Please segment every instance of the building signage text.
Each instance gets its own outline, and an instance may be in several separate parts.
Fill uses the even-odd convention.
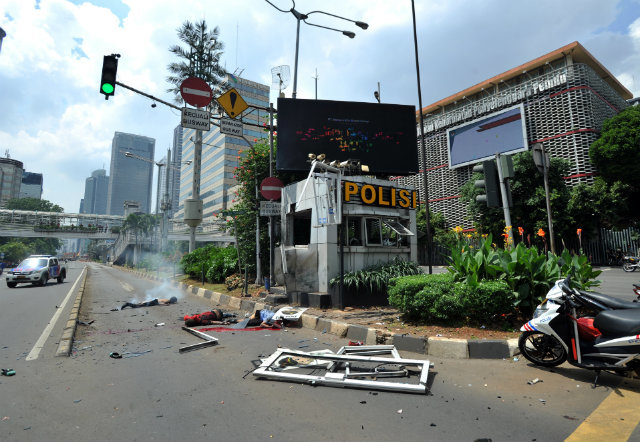
[[[393,187],[387,187],[376,185],[358,183],[346,181],[344,183],[344,202],[351,202],[353,197],[358,196],[363,204],[368,205],[373,205],[385,207],[391,207],[410,208],[415,209],[417,206],[417,192],[414,190],[404,189],[400,189]]]

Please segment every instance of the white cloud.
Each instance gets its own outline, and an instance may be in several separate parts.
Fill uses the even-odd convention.
[[[271,85],[271,68],[289,64],[293,83],[296,21],[291,13],[280,13],[263,0],[210,1],[192,0],[124,0],[130,11],[122,20],[108,9],[85,2],[79,5],[63,0],[41,0],[39,9],[25,0],[2,0],[3,17],[0,24],[7,33],[0,55],[0,110],[0,153],[9,148],[13,158],[23,161],[28,171],[44,173],[45,198],[76,212],[84,191],[84,180],[94,170],[109,165],[112,135],[116,131],[129,132],[156,138],[156,158],[164,155],[179,119],[177,112],[160,105],[152,110],[150,100],[118,86],[114,97],[107,101],[97,92],[103,54],[120,53],[118,80],[172,103],[172,97],[166,93],[167,63],[174,61],[167,48],[179,42],[175,31],[183,22],[205,19],[211,27],[220,26],[220,37],[226,46],[223,62],[228,70],[242,69],[244,77]],[[424,106],[578,39],[636,95],[640,92],[640,19],[635,19],[625,31],[606,30],[616,19],[621,2],[611,0],[541,0],[533,3],[502,0],[471,1],[420,0],[415,2]],[[304,14],[318,9],[370,24],[365,31],[348,22],[320,14],[312,14],[309,22],[356,32],[354,40],[334,32],[301,24],[298,78],[298,97],[314,98],[317,67],[319,99],[374,101],[373,92],[381,82],[382,101],[417,105],[417,99],[411,6],[410,1],[362,0],[339,1],[298,0],[295,8]],[[277,0],[278,7],[290,9],[291,1]],[[292,84],[285,91],[290,96]]]

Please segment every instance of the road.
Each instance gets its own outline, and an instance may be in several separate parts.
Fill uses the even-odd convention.
[[[387,441],[396,440],[473,441],[484,437],[497,441],[555,441],[567,439],[583,421],[610,396],[631,391],[640,392],[640,383],[604,373],[597,389],[591,389],[592,373],[565,365],[551,370],[530,366],[523,358],[503,360],[464,360],[432,359],[429,395],[334,388],[258,379],[250,374],[256,360],[271,354],[278,346],[305,350],[336,349],[346,344],[346,339],[306,329],[292,328],[281,331],[210,332],[220,340],[218,346],[180,354],[178,348],[200,341],[181,329],[183,315],[211,309],[209,301],[117,269],[90,263],[80,320],[94,323],[80,327],[71,357],[55,357],[57,343],[71,306],[67,305],[36,358],[25,360],[82,271],[82,263],[72,263],[66,283],[12,290],[0,285],[0,363],[3,368],[15,368],[16,376],[0,378],[0,439],[6,441],[49,440],[170,440],[197,439],[253,441],[268,440],[293,441]],[[175,305],[111,311],[129,300],[179,295],[179,302]],[[603,272],[603,290],[610,279],[619,279],[616,269]],[[636,429],[627,440],[640,440],[640,431]],[[424,355],[402,353],[405,357],[425,359]],[[108,357],[114,351],[125,356],[120,360]],[[531,386],[526,382],[536,378],[543,380]]]

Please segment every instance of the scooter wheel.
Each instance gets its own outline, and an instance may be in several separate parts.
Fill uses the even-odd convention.
[[[625,262],[622,267],[625,272],[634,272],[636,269],[636,265],[628,262]]]
[[[548,367],[552,367],[557,366],[563,363],[567,360],[567,353],[563,345],[553,336],[536,331],[527,331],[522,334],[518,340],[518,344],[520,351],[525,358],[536,365]]]

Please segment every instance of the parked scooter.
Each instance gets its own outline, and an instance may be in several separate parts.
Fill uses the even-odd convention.
[[[519,339],[519,348],[523,356],[534,364],[547,367],[558,366],[566,361],[575,366],[596,371],[596,376],[593,385],[595,389],[601,370],[624,374],[633,369],[640,376],[640,309],[636,308],[618,310],[609,308],[598,312],[595,318],[584,317],[578,318],[577,309],[597,307],[593,299],[589,299],[581,292],[570,288],[570,277],[557,282],[547,294],[545,301],[536,308],[533,319],[521,327],[522,334]],[[625,301],[633,306],[639,304]]]
[[[624,261],[622,265],[623,270],[626,272],[634,272],[640,265],[640,257],[636,256],[624,256]]]

